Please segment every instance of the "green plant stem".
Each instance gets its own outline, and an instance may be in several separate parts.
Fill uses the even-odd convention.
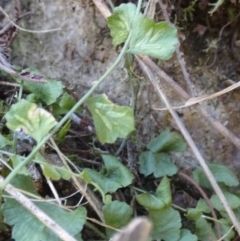
[[[177,205],[173,204],[171,204],[172,207],[179,210],[183,212],[186,212],[187,214],[187,210]]]
[[[209,220],[223,224],[225,224],[223,222],[219,221],[219,220],[209,216],[203,215],[201,217],[206,219]],[[187,209],[185,209],[177,205],[173,204],[171,204],[172,207],[181,211],[187,213]]]
[[[131,188],[142,193],[147,193],[147,191],[141,189],[133,186]]]
[[[25,160],[15,167],[14,169],[5,179],[0,185],[0,190],[1,190],[5,189],[6,185],[11,181],[24,166],[30,162],[41,148],[64,124],[77,109],[85,102],[87,98],[89,98],[96,89],[103,81],[114,69],[120,62],[121,58],[122,58],[126,51],[132,35],[132,32],[130,32],[128,37],[121,52],[116,60],[113,64],[105,73],[100,79],[95,82],[91,88],[74,106],[61,120],[51,131],[46,137],[41,140],[28,156]]]
[[[137,9],[135,15],[138,15],[140,12],[142,4],[142,0],[138,0]]]
[[[201,217],[206,219],[209,220],[216,222],[217,222],[224,225],[225,223],[218,220],[214,218],[204,215],[201,216]]]
[[[106,196],[103,190],[102,190],[98,184],[91,181],[89,184],[93,185],[98,192],[99,190],[99,192],[101,195],[103,204],[107,204],[107,198],[106,200],[107,194]]]
[[[117,157],[123,149],[126,143],[127,139],[123,139],[121,144],[117,151],[115,152],[114,156],[116,156]]]

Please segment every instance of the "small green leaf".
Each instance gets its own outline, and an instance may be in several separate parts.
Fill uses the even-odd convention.
[[[61,178],[65,180],[69,180],[72,176],[72,173],[64,166],[58,166],[51,164],[46,160],[45,159],[40,153],[39,154],[38,152],[33,161],[42,165],[43,165],[43,172],[45,176],[50,178],[53,180],[58,180]]]
[[[197,238],[197,236],[193,235],[190,231],[186,229],[182,229],[180,232],[180,239],[177,241],[195,241],[199,240]]]
[[[132,208],[128,205],[126,203],[117,201],[114,201],[110,203],[103,206],[103,213],[106,224],[111,226],[115,228],[120,228],[124,226],[130,221],[133,214],[133,212]],[[109,237],[113,235],[112,234],[115,232],[113,230],[107,229],[107,233]]]
[[[99,173],[94,170],[86,168],[80,175],[80,176],[84,181],[88,183],[97,184],[105,194],[108,193],[112,193],[116,191],[119,188],[125,187],[131,184],[134,177],[127,167],[126,167],[114,157],[109,155],[102,155],[105,166],[106,172],[104,173]]]
[[[198,240],[202,241],[206,241],[217,240],[217,238],[212,228],[211,224],[210,224],[203,218],[199,218],[201,219],[196,220],[195,224],[196,226],[195,234],[197,235],[198,239]]]
[[[60,175],[62,179],[67,180],[68,180],[73,177],[72,176],[71,170],[70,172],[65,166],[57,167],[59,166],[54,166],[56,170],[57,170]]]
[[[108,26],[110,29],[110,33],[113,40],[113,45],[116,46],[124,42],[127,38],[129,34],[131,28],[131,24],[135,15],[136,11],[136,7],[134,4],[130,3],[128,4],[122,4],[118,7],[115,8],[113,14],[109,17],[107,19]]]
[[[162,199],[165,204],[170,205],[172,203],[172,199],[170,183],[169,179],[165,176],[164,176],[162,180],[161,181],[161,182],[156,191],[156,195],[157,197]]]
[[[240,205],[240,199],[235,195],[228,192],[224,192],[224,196],[225,196],[228,202],[230,207],[232,208],[230,209],[235,209],[239,207]],[[210,200],[213,205],[213,207],[219,211],[224,211],[225,209],[222,204],[217,195],[213,194]]]
[[[148,193],[144,193],[136,196],[136,199],[138,203],[146,208],[153,210],[159,210],[167,206],[166,203],[162,202],[164,201],[154,195]]]
[[[43,168],[43,172],[45,176],[51,178],[53,180],[57,180],[61,179],[61,178],[65,180],[69,180],[72,176],[71,172],[70,172],[63,166],[61,166],[61,167],[49,164],[45,164]]]
[[[83,170],[80,175],[80,178],[84,180],[86,182],[84,183],[91,184],[93,182],[91,176],[95,175],[95,171],[91,169],[88,169],[91,170],[90,172],[90,174],[88,170]],[[93,171],[93,175],[91,172],[92,170]]]
[[[15,156],[11,156],[10,158],[12,162],[13,168],[14,168],[19,164],[24,161],[25,157],[24,157],[17,155],[13,155]],[[19,170],[21,171],[18,171],[18,174],[20,174],[28,176],[29,174],[29,172],[25,166],[24,167]]]
[[[35,187],[33,182],[31,178],[29,176],[23,175],[19,175],[19,174],[17,175],[12,179],[11,184],[16,188],[21,189],[27,192],[29,192],[35,195],[39,195],[38,194]]]
[[[227,186],[231,187],[233,186],[237,186],[239,183],[238,179],[234,172],[226,166],[225,165],[217,164],[208,164],[209,167],[214,176],[215,180],[219,183],[223,183]],[[194,170],[193,175],[194,180],[201,186],[211,189],[212,189],[211,185],[206,177],[206,176],[202,168],[196,168],[198,169]]]
[[[196,209],[202,212],[206,213],[210,213],[210,209],[206,202],[206,201],[201,198],[198,200],[198,201]]]
[[[150,142],[147,146],[148,149],[155,153],[158,152],[169,152],[173,151],[178,152],[184,151],[186,148],[186,144],[184,140],[179,134],[170,132],[169,129],[166,129],[158,136],[150,141]]]
[[[68,111],[75,105],[76,101],[72,96],[67,93],[64,93],[59,102],[59,106],[62,107],[60,108],[66,111]]]
[[[133,35],[131,39],[130,38],[129,48],[128,52],[135,54],[139,54],[148,55],[148,56],[163,60],[167,60],[171,58],[175,50],[175,46],[178,44],[177,31],[176,27],[171,26],[166,22],[155,23],[152,19],[140,15],[135,18],[132,24],[133,28],[132,31]]]
[[[149,210],[149,217],[153,223],[154,228],[153,226],[152,237],[155,239],[162,239],[166,241],[178,241],[180,237],[181,219],[179,212],[170,207],[166,207],[166,208],[159,210]]]
[[[195,220],[195,221],[199,219],[200,218],[201,218],[203,212],[206,213],[210,213],[210,209],[206,202],[204,201],[206,200],[200,199],[197,204],[196,208],[189,208],[187,209],[187,213],[186,217],[191,220]]]
[[[56,139],[55,140],[58,145],[65,140],[65,137],[69,130],[71,126],[71,121],[69,120],[61,127],[56,136]]]
[[[136,15],[136,6],[130,3],[126,4],[122,4],[118,7],[114,9],[113,15],[108,18],[108,24],[113,41],[113,45],[115,46],[124,42],[128,36],[131,31],[132,35],[130,40],[128,52],[135,54],[142,54],[151,56],[159,59],[166,60],[170,58],[175,50],[175,46],[178,42],[177,33],[177,29],[165,22],[155,23],[152,19],[145,17],[140,13]]]
[[[114,143],[117,138],[125,138],[135,129],[134,124],[134,120],[133,109],[129,107],[125,106],[118,106],[114,104],[109,100],[105,94],[90,98],[86,102],[91,113],[93,117],[95,127],[98,138],[101,143]]]
[[[50,230],[31,213],[23,206],[13,199],[9,198],[4,198],[4,203],[2,207],[3,214],[5,223],[13,227],[12,234],[12,238],[18,241],[24,241],[29,240],[29,237],[31,237],[31,241],[38,241],[40,240],[45,241],[49,240],[54,241],[60,241],[60,238],[57,236]],[[40,202],[39,201],[34,203],[44,212],[48,214],[50,217],[70,234],[73,236],[77,235],[82,229],[84,224],[86,220],[86,211],[84,207],[79,207],[73,211],[69,212],[59,207],[49,203],[45,202]],[[30,192],[34,187],[32,180],[28,177],[22,176],[20,175],[12,180],[13,185],[17,188],[25,190]],[[37,195],[35,190],[31,192],[35,195]]]
[[[36,94],[29,94],[26,96],[26,100],[29,102],[33,103],[37,103],[39,101],[35,95]]]
[[[52,80],[46,80],[48,81],[46,84],[38,83],[31,82],[25,81],[23,85],[24,87],[25,88],[35,95],[35,99],[39,100],[49,105],[53,104],[62,93],[63,91],[63,87],[61,82],[60,81]]]
[[[169,155],[165,153],[154,153],[150,151],[142,152],[139,158],[140,166],[140,173],[144,174],[146,176],[153,174],[156,178],[164,176],[171,176],[177,173],[178,169],[176,165],[172,163]]]
[[[0,149],[1,149],[6,146],[10,146],[14,143],[8,139],[1,134],[0,135]]]
[[[169,179],[166,177],[164,177],[158,187],[156,191],[156,194],[154,195],[147,193],[140,194],[136,196],[136,199],[138,203],[146,208],[150,209],[154,209],[158,210],[170,205],[172,201],[171,195],[171,191]]]
[[[192,208],[188,208],[187,211],[186,217],[191,220],[194,220],[195,221],[199,219],[200,217],[201,219],[202,212],[196,208],[197,209]]]
[[[106,177],[110,178],[113,180],[114,180],[122,185],[122,187],[125,187],[131,184],[134,178],[134,176],[126,166],[121,163],[118,159],[113,156],[109,155],[102,155],[103,160],[107,171]]]
[[[6,124],[9,129],[14,131],[22,129],[27,134],[28,134],[38,142],[40,142],[57,123],[53,116],[48,112],[41,108],[39,108],[34,104],[22,99],[17,103],[12,105],[9,111],[5,116],[7,121],[7,124]]]
[[[49,164],[44,164],[43,171],[44,176],[51,178],[53,180],[59,180],[61,177],[57,170],[51,165]]]

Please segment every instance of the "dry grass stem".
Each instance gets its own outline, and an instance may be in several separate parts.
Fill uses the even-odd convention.
[[[109,17],[110,15],[111,17],[111,12],[106,5],[103,0],[93,0],[94,3],[98,9],[104,17],[105,19]]]
[[[84,182],[79,178],[78,178],[74,175],[72,175],[72,180],[74,184],[77,189],[86,199],[89,203],[93,209],[97,214],[101,221],[104,222],[103,214],[101,210],[102,210],[102,204],[95,195],[88,187],[86,191],[85,185],[86,186],[85,182]],[[53,147],[59,156],[64,166],[71,172],[71,170],[69,166],[55,142],[54,142],[52,138],[50,140]]]
[[[87,217],[87,221],[88,220],[99,225],[99,226],[107,228],[115,231],[118,232],[121,230],[116,228],[115,228],[111,226],[101,222],[93,218],[91,218]]]
[[[144,10],[144,15],[152,19],[154,19],[154,17],[156,10],[156,5],[158,0],[149,0],[147,3],[147,4]]]
[[[191,98],[187,101],[186,101],[184,105],[172,107],[172,109],[179,109],[192,106],[193,105],[197,104],[203,101],[213,99],[229,92],[239,87],[240,87],[240,81],[236,83],[235,83],[228,87],[222,90],[211,95],[208,95],[196,97]],[[152,108],[155,110],[168,110],[165,108]]]
[[[62,206],[62,204],[59,196],[56,189],[53,184],[50,178],[46,176],[45,176],[47,183],[53,195],[59,206]],[[43,166],[41,165],[42,170],[43,170]]]
[[[216,241],[221,241],[225,239],[232,230],[234,227],[234,225],[232,226],[231,227],[225,235],[224,235],[219,239]]]

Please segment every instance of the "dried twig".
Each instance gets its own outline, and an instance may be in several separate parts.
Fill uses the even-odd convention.
[[[152,19],[154,19],[154,17],[156,10],[156,5],[158,0],[149,0],[147,3],[147,4],[144,10],[144,15]]]
[[[110,15],[111,17],[111,12],[106,5],[103,0],[93,0],[94,3],[98,9],[104,17],[105,18],[109,17]]]
[[[46,176],[45,175],[46,181],[53,195],[59,206],[62,206],[62,203],[57,191],[52,182],[50,178]],[[41,165],[41,168],[43,172],[43,165]]]
[[[102,227],[110,229],[115,231],[118,232],[121,230],[116,228],[101,222],[93,218],[86,217],[88,218],[86,219]]]

